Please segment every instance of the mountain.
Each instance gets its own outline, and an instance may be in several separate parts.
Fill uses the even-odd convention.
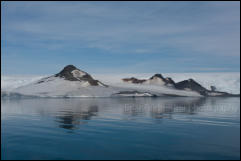
[[[94,79],[91,75],[79,69],[72,65],[69,65],[65,67],[60,72],[54,75],[47,77],[41,79],[32,83],[22,86],[12,90],[11,93],[24,95],[25,96],[29,96],[29,95],[33,96],[48,97],[72,97],[76,96],[85,97],[108,96],[112,94],[116,90],[108,88],[108,86],[103,83],[99,81]]]
[[[175,88],[182,90],[188,90],[195,91],[199,93],[204,96],[226,96],[224,97],[233,96],[239,96],[241,95],[236,95],[225,92],[217,91],[215,91],[214,86],[211,86],[211,89],[213,90],[209,90],[205,88],[198,83],[194,80],[192,79],[188,79],[190,80],[186,80],[179,82],[175,84]]]
[[[107,85],[95,79],[88,73],[79,69],[72,65],[67,65],[59,72],[51,76],[45,77],[41,79],[25,85],[12,89],[8,91],[1,90],[1,97],[11,97],[15,98],[24,97],[138,97],[142,96],[149,97],[172,96],[197,97],[220,96],[240,96],[238,95],[234,95],[224,92],[215,91],[215,88],[211,88],[214,90],[208,90],[192,79],[186,80],[176,83],[170,78],[166,78],[159,74],[154,75],[148,79],[138,79],[133,77],[129,78],[122,79],[125,83],[117,85]]]
[[[50,80],[48,79],[54,77],[58,78],[62,78],[69,81],[77,81],[83,83],[85,83],[85,86],[102,86],[106,87],[108,86],[104,84],[99,81],[94,79],[87,73],[81,70],[76,68],[75,66],[71,65],[67,65],[63,70],[53,76],[44,78],[38,81],[37,83],[42,83]]]
[[[122,79],[124,82],[131,83],[139,84],[144,82],[147,81],[143,79],[141,80],[140,80],[134,77],[130,77],[132,78],[126,78]]]
[[[155,85],[162,85],[174,87],[175,86],[175,82],[170,78],[165,78],[160,74],[155,74],[155,75],[150,78],[150,79],[145,82],[145,83]]]
[[[203,96],[207,90],[207,89],[203,87],[198,83],[192,79],[188,79],[190,80],[186,80],[176,83],[175,84],[175,88],[179,89],[180,90],[189,90],[196,91],[202,94]]]
[[[175,86],[175,82],[170,78],[165,78],[160,74],[155,74],[155,75],[148,79],[142,79],[140,80],[136,78],[132,77],[130,78],[126,78],[122,79],[122,81],[127,83],[142,84],[156,85],[165,86],[173,87]]]
[[[155,74],[155,75],[148,79],[144,79],[140,80],[136,78],[132,77],[133,78],[126,78],[122,79],[124,82],[129,83],[136,84],[140,84],[145,85],[145,84],[157,86],[171,87],[172,88],[183,91],[191,91],[199,93],[202,96],[223,96],[227,97],[232,96],[241,96],[239,95],[235,95],[225,92],[218,91],[212,90],[209,90],[205,88],[197,82],[195,80],[191,79],[185,80],[177,83],[172,80],[173,79],[168,77],[166,78],[164,77],[160,74]],[[177,94],[175,92],[172,94],[169,96]],[[214,89],[213,86],[211,86],[213,90]]]

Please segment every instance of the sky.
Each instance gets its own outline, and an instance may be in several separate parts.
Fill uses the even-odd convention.
[[[162,73],[201,72],[240,72],[240,2],[129,2],[58,2],[21,2],[1,1],[1,74],[43,74],[58,73],[65,65],[72,64],[88,73]]]

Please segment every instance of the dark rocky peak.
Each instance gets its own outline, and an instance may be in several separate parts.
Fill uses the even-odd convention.
[[[63,70],[60,72],[70,72],[76,69],[78,69],[73,65],[69,65],[65,66]]]
[[[199,93],[203,94],[208,91],[207,89],[202,86],[194,80],[193,79],[190,79],[186,80],[176,83],[175,87],[178,89],[182,90],[187,89],[188,89],[199,92]]]
[[[149,79],[150,80],[157,78],[158,78],[165,82],[165,85],[170,85],[175,86],[175,82],[169,77],[165,78],[161,75],[163,74],[156,74]]]
[[[204,87],[195,81],[196,80],[191,79],[187,79],[189,80],[185,80],[177,83],[175,85],[176,88],[182,90],[189,89],[193,91],[195,91],[199,93],[204,96],[218,96],[225,97],[229,96],[236,97],[240,97],[240,95],[236,95],[225,92],[217,91],[215,90],[217,89],[213,86],[211,86],[211,90],[209,90]]]
[[[129,82],[133,83],[138,84],[144,83],[149,80],[157,79],[157,78],[162,80],[165,84],[166,85],[170,85],[168,86],[172,85],[170,86],[175,86],[175,82],[170,78],[165,78],[160,74],[156,74],[154,75],[147,80],[145,79],[138,79],[134,77],[121,79],[125,82]]]
[[[164,80],[165,78],[160,74],[155,74],[155,75],[150,78],[150,79],[159,78]]]
[[[64,80],[75,81],[88,81],[90,85],[95,86],[100,85],[105,86],[107,86],[97,80],[95,80],[87,73],[83,71],[82,71],[74,66],[72,65],[68,65],[64,67],[64,69],[54,76],[56,77],[60,77],[66,79]]]
[[[91,77],[88,73],[87,73],[80,70],[74,66],[72,65],[68,65],[64,67],[64,69],[54,76],[64,78],[67,80],[74,81],[78,81],[80,78],[85,76],[86,77],[92,78]]]

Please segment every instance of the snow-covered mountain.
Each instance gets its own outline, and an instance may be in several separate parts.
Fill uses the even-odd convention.
[[[13,89],[9,91],[4,91],[4,96],[11,95],[33,96],[46,97],[76,97],[74,96],[83,97],[90,97],[101,96],[105,97],[109,96],[114,92],[119,92],[114,89],[112,89],[108,88],[108,86],[99,81],[92,78],[92,76],[85,72],[78,69],[75,66],[71,65],[67,65],[63,70],[56,74],[51,76],[42,78],[29,84]]]
[[[99,81],[94,79],[87,73],[78,69],[75,66],[71,65],[67,65],[62,71],[55,75],[54,76],[54,77],[59,78],[64,78],[65,80],[72,81],[76,81],[81,83],[83,87],[84,86],[101,86],[106,87],[108,86],[104,84]],[[39,83],[46,82],[44,81],[48,80],[48,77],[43,79],[38,82]]]
[[[223,91],[234,94],[240,94],[240,73],[238,72],[226,72],[212,73],[208,72],[210,73],[162,73],[165,77],[169,77],[173,79],[174,80],[172,81],[179,82],[190,79],[191,78],[207,89],[211,90],[210,86],[215,86],[218,91]],[[139,79],[144,80],[148,79],[154,75],[156,73],[121,73],[123,74],[117,73],[111,73],[107,74],[93,73],[92,75],[99,80],[104,83],[110,85],[118,85],[120,84],[127,85],[130,83],[124,83],[122,79],[123,78],[129,78],[134,77]]]
[[[168,77],[169,78],[165,78],[160,74],[155,74],[155,75],[148,79],[138,79],[134,77],[129,78],[125,78],[121,80],[124,82],[138,84],[156,85],[165,86],[174,87],[175,83],[172,79]]]
[[[127,97],[132,96],[190,96],[194,97],[213,96],[232,96],[228,94],[229,93],[212,91],[205,88],[199,84],[195,81],[186,80],[176,83],[170,78],[165,78],[160,74],[156,74],[148,79],[127,78],[122,80],[126,83],[112,84],[106,83],[102,83],[102,81],[96,80],[89,74],[79,69],[72,65],[68,65],[62,70],[58,73],[51,76],[46,77],[34,77],[30,79],[30,83],[26,83],[26,80],[22,81],[17,79],[17,83],[16,84],[13,83],[8,84],[10,79],[10,82],[14,82],[14,78],[9,77],[4,77],[1,81],[5,86],[1,86],[1,96],[13,96],[18,97],[22,96],[51,97],[115,97],[123,96]],[[14,84],[14,88],[8,88],[12,85],[10,84]],[[24,84],[19,86],[19,82]],[[8,81],[3,81],[4,78]]]
[[[205,88],[194,80],[193,79],[189,79],[187,80],[186,80],[179,82],[174,84],[176,85],[174,85],[176,89],[182,90],[186,90],[195,91],[199,93],[204,96],[238,96],[240,95],[231,94],[226,92],[216,91],[216,87],[212,86],[213,87],[212,90],[209,90]]]
[[[217,88],[214,86],[212,86],[212,90],[209,90],[204,87],[194,80],[192,79],[185,80],[177,83],[172,80],[173,79],[169,77],[165,78],[160,74],[155,74],[155,75],[148,79],[140,79],[142,80],[133,77],[129,78],[126,78],[122,79],[123,82],[133,84],[139,84],[146,85],[144,84],[159,86],[170,87],[179,90],[187,91],[191,91],[196,92],[203,96],[238,96],[240,95],[235,95],[224,92],[213,90]]]

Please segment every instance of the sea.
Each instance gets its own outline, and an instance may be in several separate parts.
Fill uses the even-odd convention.
[[[240,159],[240,98],[205,98],[183,97],[125,97],[121,98],[29,98],[23,99],[11,98],[1,99],[1,160],[10,160],[14,159],[19,160],[74,160],[78,159],[89,160],[109,160],[113,159],[136,160],[173,160],[206,159],[215,160],[220,159],[224,160],[228,159],[233,160]]]

